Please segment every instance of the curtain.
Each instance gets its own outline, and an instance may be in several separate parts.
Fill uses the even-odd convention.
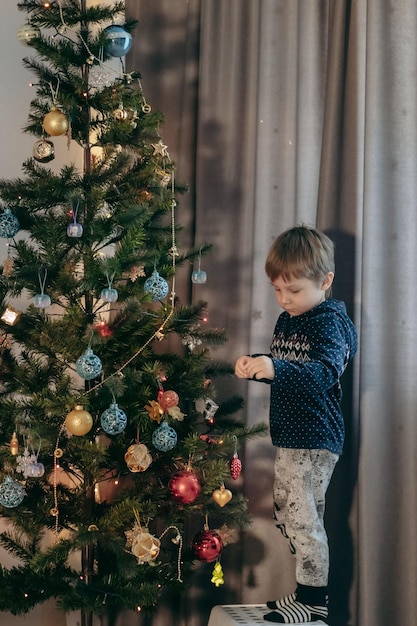
[[[212,244],[211,254],[201,260],[208,277],[206,285],[192,285],[185,274],[180,297],[207,300],[210,324],[226,328],[230,340],[218,356],[230,360],[246,352],[267,350],[278,311],[262,265],[273,238],[286,227],[302,222],[319,226],[336,242],[336,276],[333,295],[345,301],[359,331],[360,350],[343,381],[347,434],[345,450],[329,488],[326,517],[331,553],[330,587],[332,596],[329,623],[335,626],[385,626],[414,624],[417,612],[416,467],[417,290],[415,283],[417,219],[415,205],[417,178],[416,96],[417,44],[417,6],[413,0],[203,0],[127,0],[128,13],[139,19],[138,33],[127,63],[142,73],[143,90],[152,107],[164,111],[166,121],[161,133],[177,166],[176,177],[190,186],[178,208],[178,221],[185,226],[180,244],[198,246],[205,240]],[[206,566],[198,567],[191,591],[180,601],[168,598],[152,622],[156,625],[206,626],[212,605],[261,603],[294,590],[293,560],[272,522],[272,482],[274,450],[267,436],[248,444],[240,454],[243,464],[243,486],[255,522],[221,558],[226,578],[225,588],[214,589]],[[241,393],[246,399],[244,415],[249,424],[268,419],[268,388],[232,379],[225,382],[225,392]]]

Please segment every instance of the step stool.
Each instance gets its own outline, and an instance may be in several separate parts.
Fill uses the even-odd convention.
[[[262,616],[271,611],[263,604],[259,605],[222,605],[214,606],[211,611],[208,626],[257,626],[261,624],[265,626],[272,623],[264,620]],[[303,626],[327,626],[323,621],[319,620],[314,622],[304,623]]]

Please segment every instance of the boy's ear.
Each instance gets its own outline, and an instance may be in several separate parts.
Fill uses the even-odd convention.
[[[322,290],[327,291],[331,286],[333,282],[334,277],[334,273],[332,272],[328,272],[328,273],[323,281],[322,286],[321,285]]]

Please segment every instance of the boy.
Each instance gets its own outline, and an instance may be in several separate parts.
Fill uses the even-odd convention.
[[[357,349],[356,331],[346,312],[345,304],[330,298],[330,291],[334,276],[334,244],[325,234],[303,225],[288,229],[276,239],[269,252],[265,268],[273,286],[278,304],[283,310],[277,321],[269,355],[242,356],[236,361],[235,372],[238,377],[261,381],[271,385],[270,430],[273,445],[277,447],[274,474],[274,506],[277,525],[286,539],[295,558],[297,587],[294,593],[279,600],[267,602],[268,609],[276,609],[263,617],[266,621],[278,623],[304,623],[327,618],[329,553],[327,537],[324,526],[325,494],[344,443],[344,424],[340,406],[341,394],[340,377]]]

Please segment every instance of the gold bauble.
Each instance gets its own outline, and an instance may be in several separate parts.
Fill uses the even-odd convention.
[[[64,134],[68,131],[69,125],[68,119],[66,115],[61,111],[54,107],[44,118],[43,123],[43,127],[46,133],[52,136],[59,136]]]
[[[137,443],[131,445],[127,450],[124,457],[127,465],[130,471],[135,473],[138,472],[142,472],[146,470],[152,462],[152,457],[147,448],[146,445]]]
[[[68,431],[72,434],[78,436],[84,435],[90,431],[93,425],[93,419],[90,413],[84,409],[82,405],[76,405],[74,409],[66,416],[65,425]]]

